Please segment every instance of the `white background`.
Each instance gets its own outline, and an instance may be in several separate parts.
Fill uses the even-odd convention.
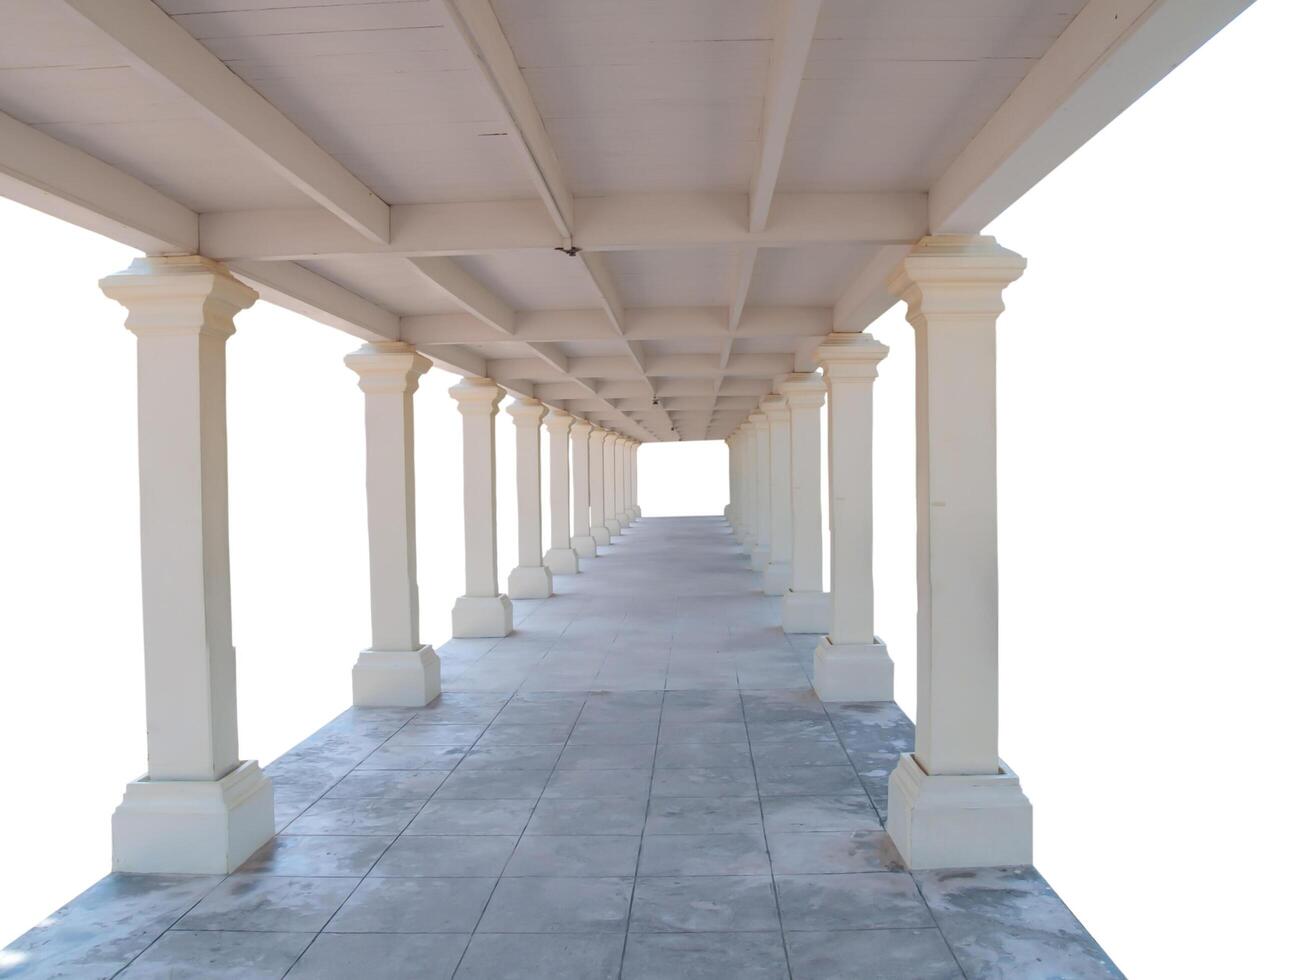
[[[1035,804],[1038,866],[1131,977],[1278,977],[1291,971],[1300,914],[1304,665],[1307,339],[1302,57],[1307,11],[1292,0],[1263,0],[995,223],[992,232],[1031,261],[1000,322],[1000,532],[1002,592],[1002,750]],[[144,769],[132,338],[95,279],[128,263],[127,249],[0,201],[0,304],[5,368],[0,388],[0,742],[4,748],[0,836],[0,942],[10,939],[107,871],[109,815],[125,783]],[[268,305],[242,314],[229,349],[232,568],[243,755],[269,761],[349,703],[349,667],[368,638],[360,392],[340,360],[356,341]],[[877,385],[877,626],[899,667],[899,700],[911,713],[915,699],[911,333],[897,308],[873,327],[891,349]],[[455,379],[432,370],[417,393],[419,549],[425,640],[442,643],[462,575],[458,415],[445,390]],[[724,450],[718,443],[642,449],[641,498],[646,514],[719,513],[725,498]],[[500,416],[501,577],[515,562],[510,423]]]

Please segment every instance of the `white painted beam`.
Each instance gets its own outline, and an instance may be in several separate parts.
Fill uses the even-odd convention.
[[[198,219],[195,213],[141,181],[4,113],[0,113],[0,195],[151,254],[191,254],[198,246]]]
[[[506,336],[512,336],[515,328],[515,314],[511,307],[493,292],[464,270],[454,259],[445,257],[410,258],[411,264],[436,285],[468,313],[488,326]]]
[[[773,39],[762,122],[760,146],[751,182],[749,228],[755,233],[767,227],[771,205],[810,48],[815,33],[822,0],[780,0],[776,35]]]
[[[63,0],[66,4],[118,44],[134,67],[186,96],[252,153],[367,239],[379,243],[389,240],[389,207],[343,166],[150,0]]]
[[[937,181],[930,194],[930,226],[933,234],[949,232],[977,233],[1251,4],[1252,0],[1090,0]]]
[[[229,264],[230,270],[259,293],[260,297],[368,342],[398,339],[400,332],[400,318],[392,312],[374,304],[349,290],[295,263],[287,262],[238,262]]]
[[[884,246],[877,250],[868,263],[837,301],[834,311],[833,328],[836,332],[861,332],[872,322],[895,304],[896,300],[889,292],[887,284],[890,276],[911,248],[907,246]]]

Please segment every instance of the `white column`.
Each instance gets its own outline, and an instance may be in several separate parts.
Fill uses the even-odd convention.
[[[553,408],[545,418],[545,427],[549,435],[550,471],[550,548],[544,559],[546,567],[554,574],[576,574],[579,569],[578,555],[572,545],[570,514],[569,432],[575,420],[570,414]]]
[[[642,516],[642,511],[638,502],[638,454],[642,443],[638,440],[634,440],[631,446],[629,459],[631,476],[630,491],[632,514],[632,520],[639,520]]]
[[[878,365],[889,349],[867,334],[831,334],[816,352],[815,358],[823,367],[829,390],[829,473],[831,517],[831,630],[817,645],[814,662],[814,688],[823,701],[870,701],[893,700],[893,666],[883,642],[875,635],[872,560],[872,394]]]
[[[457,401],[463,420],[463,486],[466,594],[457,599],[453,611],[453,637],[506,637],[512,630],[512,605],[509,598],[499,592],[497,565],[495,450],[495,416],[505,391],[488,378],[469,377],[452,387],[449,394]]]
[[[765,595],[782,596],[789,591],[791,579],[791,554],[792,538],[790,468],[790,421],[788,405],[782,395],[772,395],[762,400],[761,407],[768,420],[769,444],[770,553],[763,579],[763,591]]]
[[[750,475],[754,489],[754,511],[753,544],[751,552],[751,569],[760,572],[764,570],[770,558],[770,438],[766,415],[760,411],[750,415],[753,455],[753,471]]]
[[[579,558],[593,558],[597,555],[596,542],[590,528],[591,471],[590,460],[590,439],[593,427],[588,421],[577,419],[572,427],[570,435],[572,455],[574,524],[576,533],[571,540],[571,545]]]
[[[516,449],[516,477],[518,528],[518,564],[510,573],[508,579],[508,595],[510,599],[540,599],[552,596],[552,575],[543,562],[540,445],[540,423],[546,410],[542,403],[533,398],[517,398],[506,410],[514,421]]]
[[[823,529],[820,487],[821,448],[820,412],[826,397],[826,383],[822,375],[815,373],[793,375],[779,387],[787,402],[790,417],[792,528],[791,585],[782,602],[782,626],[786,633],[827,633],[830,629],[830,595],[823,591]]]
[[[440,693],[440,660],[428,645],[419,642],[419,611],[416,561],[413,395],[420,377],[432,363],[404,342],[367,344],[344,359],[347,366],[358,374],[365,401],[366,475],[372,639],[370,648],[361,652],[352,672],[353,700],[357,706],[423,706]]]
[[[628,511],[628,485],[629,474],[627,464],[627,456],[628,440],[624,437],[619,435],[615,441],[613,450],[614,454],[615,489],[614,516],[622,528],[628,527],[630,523],[630,517]]]
[[[627,525],[631,523],[636,519],[634,497],[634,460],[635,448],[638,444],[634,439],[626,438],[622,443],[623,485],[623,505],[622,512]]]
[[[234,331],[233,317],[258,297],[214,261],[193,257],[136,258],[127,270],[101,280],[102,291],[128,309],[127,326],[137,337],[138,427],[148,774],[128,784],[112,822],[113,869],[126,872],[222,874],[233,870],[273,835],[273,787],[255,761],[242,761],[238,754],[235,658],[231,634],[225,386],[225,343]]]
[[[746,420],[739,427],[740,450],[741,454],[739,476],[741,491],[741,519],[736,535],[747,555],[751,555],[756,521],[755,506],[756,484],[753,478],[754,442],[752,423]]]
[[[604,442],[608,431],[596,425],[590,435],[590,454],[589,458],[590,480],[590,532],[598,547],[611,544],[611,534],[605,523],[604,508],[605,485],[604,462]]]
[[[728,501],[724,510],[724,516],[728,523],[734,527],[733,517],[736,510],[737,491],[736,478],[736,471],[737,455],[734,434],[728,436],[723,440],[728,450]]]
[[[1026,261],[986,236],[942,235],[926,238],[913,249],[891,281],[891,290],[908,302],[908,320],[914,326],[917,376],[918,690],[915,752],[904,754],[890,781],[888,829],[905,859],[914,868],[1022,864],[1031,863],[1032,811],[1016,776],[998,757],[998,648],[996,478],[995,333],[1004,288],[1022,274]]]
[[[615,443],[618,437],[616,432],[606,431],[602,444],[603,462],[603,522],[611,537],[620,536],[621,526],[616,517],[615,505],[616,494]]]

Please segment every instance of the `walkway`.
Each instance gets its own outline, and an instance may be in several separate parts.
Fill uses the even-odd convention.
[[[912,725],[894,704],[822,705],[807,683],[815,637],[786,637],[779,629],[778,600],[765,598],[722,519],[642,519],[574,577],[559,577],[554,599],[516,603],[520,628],[505,640],[452,641],[441,648],[446,692],[426,709],[351,709],[274,763],[280,837],[229,877],[109,876],[0,954],[0,977],[290,977],[622,980],[826,980],[836,978],[1120,977],[1116,969],[1033,868],[905,873],[882,829],[889,769],[913,740]]]

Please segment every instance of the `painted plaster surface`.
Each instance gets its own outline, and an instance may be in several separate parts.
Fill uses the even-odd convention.
[[[265,769],[276,790],[278,836],[232,876],[109,876],[0,953],[0,977],[250,977],[597,978],[794,978],[1096,978],[1122,975],[1032,868],[907,873],[883,828],[888,779],[900,752],[913,748],[913,726],[893,703],[823,705],[810,686],[812,635],[787,636],[780,629],[780,598],[769,598],[722,518],[639,519],[573,576],[559,577],[554,598],[514,602],[515,632],[504,638],[450,640],[440,650],[446,691],[424,709],[351,708]]]

